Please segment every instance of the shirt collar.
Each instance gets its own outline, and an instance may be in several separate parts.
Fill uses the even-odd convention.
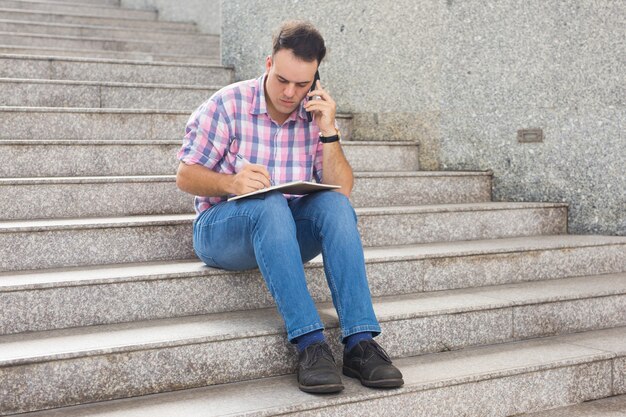
[[[261,114],[267,114],[267,104],[264,92],[264,87],[265,79],[268,73],[264,73],[263,75],[256,79],[254,86],[254,90],[253,100],[250,112],[252,114],[258,115]],[[298,108],[291,114],[287,120],[295,121],[297,117],[306,120],[308,116],[304,107],[304,99],[300,104]]]

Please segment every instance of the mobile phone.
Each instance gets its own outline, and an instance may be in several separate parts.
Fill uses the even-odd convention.
[[[317,81],[320,80],[319,71],[315,71],[317,72],[315,73],[313,83],[309,91],[310,92],[314,91],[316,89]],[[308,122],[312,122],[313,120],[313,118],[311,112],[307,111],[307,118]],[[308,100],[314,99],[315,97],[314,95],[313,97],[309,97]]]

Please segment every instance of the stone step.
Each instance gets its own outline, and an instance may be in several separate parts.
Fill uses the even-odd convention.
[[[550,410],[542,411],[520,415],[519,417],[621,417],[626,416],[626,394],[590,401],[579,404],[556,408]]]
[[[219,39],[219,35],[209,35],[200,33],[188,32],[184,32],[160,31],[152,29],[141,29],[110,26],[87,25],[41,22],[37,22],[25,20],[14,20],[0,19],[0,32],[14,32],[43,35],[55,35],[76,37],[97,38],[105,38],[122,40],[133,39],[177,42],[180,43],[185,42],[198,45],[203,42],[209,41],[214,42],[215,38]]]
[[[39,331],[73,327],[157,319],[270,307],[274,305],[259,271],[231,272],[210,268],[197,260],[173,261],[115,265],[0,274],[0,334]],[[460,242],[453,242],[364,249],[370,291],[375,297],[555,279],[579,276],[626,272],[626,237],[561,235]],[[310,292],[317,302],[331,301],[320,256],[305,266]],[[73,300],[82,300],[79,306]]]
[[[82,4],[99,5],[120,6],[120,0],[62,0],[63,3],[71,3]]]
[[[295,351],[286,341],[282,323],[274,308],[212,315],[4,336],[0,337],[0,365],[4,385],[12,388],[0,392],[0,412],[12,413],[175,390],[228,383],[284,374],[294,372]],[[375,310],[383,331],[379,339],[391,357],[408,357],[490,344],[497,344],[550,335],[558,335],[626,325],[626,273],[612,275],[574,278],[559,281],[540,282],[374,299]],[[585,375],[581,386],[594,387],[605,396],[613,391],[612,365],[625,370],[626,342],[625,329],[619,328],[596,334],[594,339],[581,339],[581,334],[570,336],[576,346],[567,346],[569,366],[584,357],[580,343],[604,343],[588,351],[602,366]],[[469,352],[515,352],[516,356],[491,358],[491,363],[520,369],[518,346],[551,347],[545,350],[532,352],[535,372],[539,361],[564,353],[552,343],[536,340],[524,343],[487,347]],[[440,363],[442,355],[398,360],[397,365],[406,373],[408,387],[413,383],[411,362],[438,364],[437,368],[464,374],[483,370],[479,368]],[[332,303],[322,303],[318,307],[336,357],[340,358],[338,322]],[[468,352],[448,352],[453,357],[467,357]],[[619,346],[621,356],[610,348]],[[512,388],[500,386],[504,393]],[[560,379],[555,375],[547,383]]]
[[[0,0],[0,16],[3,16],[2,9],[26,10],[36,12],[46,12],[62,14],[88,16],[140,20],[150,20],[154,21],[158,18],[156,10],[145,10],[122,8],[118,6],[85,4],[77,3],[50,2],[34,0]]]
[[[298,390],[294,374],[242,382],[98,403],[23,415],[29,417],[170,417],[185,409],[185,417],[226,416],[268,416],[273,415],[305,417],[321,416],[390,415],[398,417],[434,416],[441,417],[459,417],[509,416],[593,400],[625,392],[623,377],[626,370],[626,328],[615,328],[533,340],[398,359],[393,362],[403,371],[405,384],[403,388],[391,391],[364,388],[352,378],[343,377],[345,390],[333,396],[309,395]],[[612,378],[612,369],[621,380]],[[595,414],[579,414],[586,416],[600,417]]]
[[[0,77],[7,78],[18,78],[80,81],[97,81],[137,83],[214,86],[227,85],[234,81],[234,70],[230,68],[214,65],[167,63],[150,63],[146,62],[80,58],[41,56],[0,55]]]
[[[90,177],[32,178],[16,178],[0,179],[0,194],[3,198],[0,202],[0,220],[112,216],[193,213],[192,196],[177,189],[174,175],[154,176]],[[491,174],[483,172],[381,172],[377,173],[356,173],[351,200],[354,207],[366,207],[374,205],[398,206],[487,202],[491,200]]]
[[[165,84],[148,84],[93,81],[62,81],[0,78],[0,106],[68,107],[103,108],[142,108],[186,110],[190,113],[220,88],[220,86],[200,86]]]
[[[0,107],[0,125],[4,127],[0,132],[0,140],[7,139],[64,139],[99,140],[103,139],[114,140],[157,140],[179,138],[183,137],[186,124],[191,112],[178,110],[104,109],[37,107]],[[336,114],[337,123],[342,132],[343,136],[349,138],[350,125],[352,117],[347,114]],[[33,118],[39,121],[35,126],[32,122]],[[46,125],[46,130],[40,127]]]
[[[0,222],[0,248],[4,248],[0,258],[0,271],[12,271],[73,266],[183,259],[193,258],[192,239],[192,223],[194,215],[183,214],[100,218],[63,219]],[[374,208],[356,208],[359,219],[359,228],[364,246],[384,246],[435,242],[562,234],[567,232],[567,205],[559,203],[491,203],[482,203]]]
[[[70,49],[50,47],[26,46],[4,45],[0,45],[0,54],[23,55],[53,55],[59,57],[97,58],[121,60],[131,60],[143,62],[168,62],[213,65],[220,65],[220,56],[186,55],[145,52],[135,52],[131,51],[127,52],[111,51],[91,49]]]
[[[194,22],[173,22],[128,18],[124,16],[120,17],[108,17],[100,15],[90,15],[78,12],[62,12],[20,9],[0,7],[0,18],[6,20],[13,20],[67,24],[109,26],[140,29],[149,29],[161,31],[166,30],[178,32],[197,32],[197,28]]]
[[[83,37],[24,33],[18,32],[0,32],[0,41],[3,46],[22,47],[43,49],[48,48],[92,51],[97,52],[103,51],[107,53],[137,53],[152,54],[158,56],[179,56],[183,57],[191,55],[205,58],[220,59],[220,39],[216,36],[206,37],[202,42],[180,41],[147,40],[139,38],[129,39],[116,39],[108,37]],[[185,54],[185,51],[193,51],[193,54]]]
[[[110,176],[175,174],[179,163],[175,156],[181,145],[182,140],[147,141],[122,141],[40,140],[0,140],[0,178],[11,177],[47,177],[108,175]],[[408,142],[344,142],[342,146],[346,156],[355,171],[418,171],[418,147],[416,143]]]

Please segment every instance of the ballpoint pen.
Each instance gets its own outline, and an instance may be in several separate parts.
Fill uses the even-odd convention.
[[[236,156],[237,161],[245,165],[251,164],[250,160],[249,162],[245,157],[244,158],[241,154],[237,153]],[[273,180],[270,176],[269,181],[270,179],[270,185],[273,186],[275,185]],[[240,170],[237,163],[235,163],[235,168],[238,173]]]

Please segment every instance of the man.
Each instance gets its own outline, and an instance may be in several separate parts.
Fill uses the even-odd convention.
[[[257,79],[240,82],[221,89],[195,111],[189,120],[183,145],[178,154],[180,162],[176,182],[180,189],[195,195],[194,250],[202,261],[212,267],[234,270],[259,268],[284,320],[289,341],[297,345],[299,356],[297,376],[300,389],[306,392],[325,393],[342,391],[343,387],[334,359],[323,335],[323,325],[307,288],[303,264],[322,252],[325,272],[340,322],[344,352],[343,373],[370,387],[398,387],[403,384],[402,375],[373,338],[381,332],[373,311],[356,217],[348,199],[353,183],[352,169],[343,155],[335,122],[336,104],[318,82],[310,93],[315,74],[326,52],[323,38],[310,23],[294,21],[283,24],[274,38],[272,55],[266,58],[265,73]],[[228,202],[228,195],[239,195],[286,182],[313,179],[321,183],[341,185],[338,191],[323,191],[300,197],[284,195],[276,191]],[[307,110],[313,115],[313,122],[307,120]]]

